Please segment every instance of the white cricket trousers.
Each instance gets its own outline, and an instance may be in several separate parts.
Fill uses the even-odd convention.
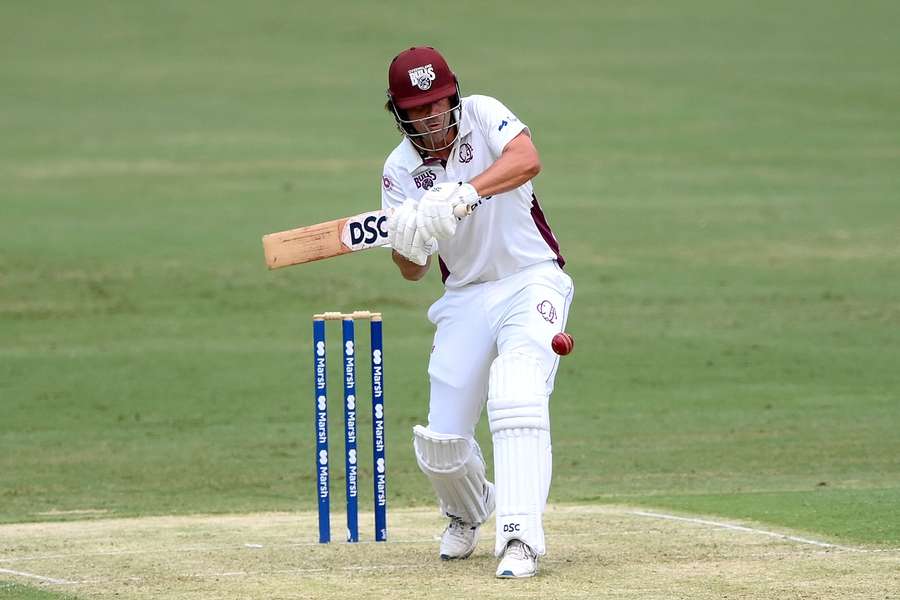
[[[551,342],[554,335],[564,329],[574,290],[572,279],[552,260],[530,266],[501,280],[469,285],[458,289],[448,289],[443,296],[430,307],[427,318],[437,326],[429,365],[430,399],[428,427],[438,433],[455,434],[472,439],[487,398],[490,366],[499,353],[517,351],[532,355],[543,367],[547,396],[551,394],[560,357],[553,352]]]

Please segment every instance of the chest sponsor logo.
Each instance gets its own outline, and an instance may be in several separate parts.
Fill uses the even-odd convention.
[[[428,170],[414,177],[414,181],[418,189],[428,190],[432,188],[436,179],[436,174],[432,170]]]
[[[474,156],[473,147],[468,143],[464,143],[460,146],[459,153],[459,163],[470,163]]]
[[[553,304],[548,300],[544,300],[537,305],[537,310],[542,317],[547,321],[552,324],[557,320],[557,312]]]
[[[416,67],[408,71],[410,79],[412,85],[424,91],[430,89],[436,77],[431,63],[420,67]]]

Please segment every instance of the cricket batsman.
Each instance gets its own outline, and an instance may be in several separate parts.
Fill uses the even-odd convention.
[[[542,169],[528,127],[499,100],[481,94],[461,97],[457,79],[440,53],[431,47],[414,47],[400,53],[389,63],[387,107],[404,136],[385,162],[381,186],[383,209],[394,209],[387,223],[393,259],[404,279],[418,281],[437,261],[446,291],[428,310],[428,319],[437,327],[429,364],[430,402],[427,425],[413,428],[413,443],[418,465],[429,479],[449,521],[440,541],[441,559],[466,559],[475,549],[481,526],[496,509],[495,555],[499,558],[496,577],[519,578],[535,576],[545,545],[542,517],[550,487],[552,463],[549,405],[559,358],[551,349],[551,338],[564,329],[574,289],[571,278],[563,271],[564,260],[530,182]],[[488,481],[483,456],[473,434],[486,402],[493,445],[495,483]]]

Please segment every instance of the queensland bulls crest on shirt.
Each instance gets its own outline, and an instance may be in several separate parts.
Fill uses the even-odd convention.
[[[427,170],[413,178],[417,188],[426,190],[426,191],[432,188],[436,179],[436,174],[431,170]]]

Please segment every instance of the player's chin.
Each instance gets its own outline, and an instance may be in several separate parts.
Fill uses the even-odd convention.
[[[436,150],[446,144],[446,135],[439,132],[433,133],[424,137],[423,141],[423,145],[426,149],[431,150]]]

